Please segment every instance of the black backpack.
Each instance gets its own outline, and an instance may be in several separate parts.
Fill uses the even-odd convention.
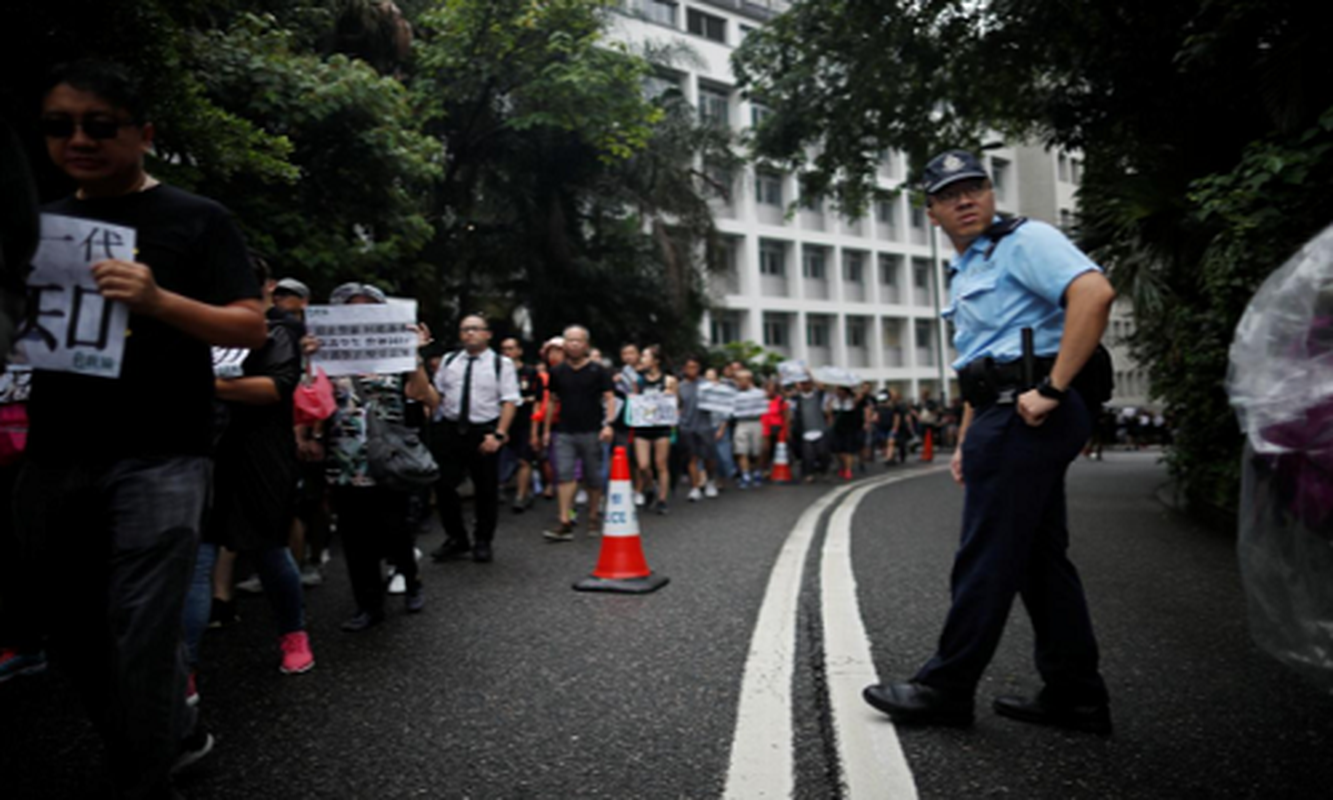
[[[1096,348],[1070,386],[1078,392],[1091,412],[1096,412],[1111,399],[1114,389],[1114,364],[1109,350],[1100,341]],[[992,224],[983,234],[992,240],[984,255],[989,260],[1000,240],[1012,233],[1028,221],[1026,217],[1015,217]]]

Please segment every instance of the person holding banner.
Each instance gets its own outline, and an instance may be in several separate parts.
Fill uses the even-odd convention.
[[[43,576],[38,606],[48,613],[53,646],[73,679],[106,746],[114,793],[125,798],[169,796],[172,769],[206,755],[213,743],[185,703],[187,676],[182,640],[182,615],[210,482],[213,423],[213,374],[210,346],[260,348],[268,337],[260,297],[242,235],[226,208],[213,201],[158,182],[144,167],[155,133],[136,80],[121,67],[97,61],[58,67],[42,100],[40,126],[52,161],[78,186],[75,194],[44,207],[43,229],[62,234],[44,238],[34,262],[61,283],[34,286],[36,316],[25,345],[35,367],[29,403],[30,428],[25,465],[15,489],[15,518],[28,572]]]
[[[741,369],[736,375],[737,387],[734,416],[736,425],[733,437],[734,449],[740,471],[738,486],[741,490],[762,484],[760,461],[763,450],[763,428],[761,420],[768,409],[769,401],[767,392],[755,386],[753,372]]]
[[[386,556],[406,580],[405,609],[412,614],[424,609],[423,589],[417,568],[408,516],[410,494],[378,484],[370,474],[367,450],[367,416],[374,413],[383,422],[403,424],[408,398],[430,405],[432,390],[422,362],[418,356],[416,370],[404,373],[368,373],[338,376],[334,380],[336,410],[327,425],[327,477],[330,484],[357,612],[340,626],[347,632],[361,632],[383,621],[386,587],[380,564]],[[375,286],[353,282],[337,286],[331,294],[330,305],[388,304],[388,297]],[[421,325],[417,331],[421,346],[429,343],[429,332]],[[358,361],[363,367],[374,368],[374,361]],[[397,365],[396,356],[389,363]]]
[[[694,503],[705,497],[716,498],[719,494],[715,479],[717,468],[716,446],[718,431],[712,420],[713,414],[701,405],[702,396],[706,386],[702,378],[702,362],[698,356],[690,356],[685,360],[678,386],[678,395],[680,399],[680,414],[679,435],[687,454],[687,467],[691,488],[688,499]]]
[[[646,483],[656,468],[656,501],[652,509],[661,516],[668,513],[667,500],[671,486],[669,466],[672,440],[676,419],[674,414],[668,424],[662,424],[655,413],[652,419],[643,418],[636,419],[633,411],[634,407],[645,408],[647,399],[655,401],[662,396],[671,397],[670,405],[674,408],[678,389],[676,378],[663,370],[660,345],[650,345],[642,349],[637,380],[633,386],[629,401],[632,409],[630,423],[633,430],[636,461]]]

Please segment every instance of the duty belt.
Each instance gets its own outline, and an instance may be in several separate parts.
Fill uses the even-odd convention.
[[[995,404],[1012,404],[1022,392],[1032,388],[1048,374],[1054,362],[1054,357],[1038,357],[1033,360],[1033,373],[1030,384],[1025,378],[1022,360],[998,362],[988,357],[970,363],[958,371],[960,386],[965,401],[975,409]]]

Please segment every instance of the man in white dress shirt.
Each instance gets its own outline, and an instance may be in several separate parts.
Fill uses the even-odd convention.
[[[470,314],[459,323],[462,348],[443,357],[432,384],[437,395],[432,423],[432,448],[442,473],[435,492],[446,540],[431,556],[437,563],[471,554],[476,563],[489,563],[493,557],[492,543],[497,523],[499,499],[498,474],[500,448],[506,442],[520,396],[516,370],[512,361],[489,348],[491,333],[485,317]],[[469,538],[457,489],[466,472],[473,482],[476,525],[474,536]]]

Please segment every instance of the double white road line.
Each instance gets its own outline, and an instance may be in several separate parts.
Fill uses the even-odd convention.
[[[866,685],[879,682],[858,604],[850,554],[852,520],[859,504],[871,492],[886,485],[941,472],[943,467],[871,480],[831,490],[809,507],[792,529],[772,570],[747,657],[724,797],[729,798],[792,798],[795,784],[794,735],[792,695],[797,645],[797,617],[804,567],[822,516],[832,507],[822,553],[820,577],[823,642],[829,704],[834,722],[839,777],[848,798],[887,798],[913,800],[918,794],[893,726],[862,702],[861,691]]]

